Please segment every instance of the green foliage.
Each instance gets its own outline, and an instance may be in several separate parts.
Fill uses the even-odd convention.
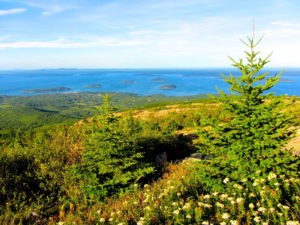
[[[10,201],[14,202],[14,207],[18,208],[19,203],[31,201],[29,196],[34,196],[38,194],[39,188],[39,180],[37,175],[37,171],[39,170],[37,163],[36,163],[32,154],[28,149],[25,149],[18,145],[15,145],[14,149],[10,149],[9,151],[4,151],[0,153],[0,187],[1,185],[0,196],[1,202],[5,202]]]
[[[208,173],[212,168],[210,164],[196,160],[189,159],[178,165],[170,165],[167,172],[161,179],[151,185],[144,185],[144,188],[135,187],[134,191],[117,199],[112,199],[105,204],[96,204],[86,209],[82,208],[82,206],[75,210],[67,213],[60,217],[59,221],[67,223],[71,223],[75,221],[79,224],[166,224],[243,224],[251,225],[256,224],[299,224],[299,206],[300,202],[299,193],[299,176],[295,175],[280,174],[272,172],[268,174],[263,174],[259,171],[252,177],[245,179],[233,181],[228,178],[215,177],[210,185],[216,188],[219,186],[219,190],[203,190],[209,181],[204,176],[199,177],[200,174]]]
[[[81,185],[81,187],[90,200],[102,199],[108,195],[115,193],[121,189],[129,186],[138,181],[146,175],[153,172],[155,169],[148,164],[142,162],[143,157],[143,153],[139,151],[135,138],[134,131],[129,128],[126,131],[119,128],[118,118],[113,115],[110,110],[108,95],[105,94],[103,104],[100,109],[100,114],[93,123],[93,124],[88,131],[88,139],[86,143],[86,148],[82,156],[82,161],[78,164],[74,165],[74,174]]]
[[[250,49],[246,54],[246,63],[241,60],[237,62],[232,59],[234,65],[242,74],[238,77],[231,75],[223,78],[230,86],[233,95],[227,95],[220,91],[219,105],[214,101],[204,99],[195,104],[186,103],[170,106],[164,105],[169,101],[175,102],[179,100],[161,96],[146,97],[127,94],[115,96],[112,102],[106,94],[102,100],[99,95],[88,93],[82,94],[33,96],[32,98],[0,97],[0,210],[0,224],[55,224],[62,222],[69,224],[251,224],[299,224],[299,156],[292,156],[290,151],[282,150],[296,128],[296,118],[292,112],[290,99],[266,94],[279,80],[280,74],[273,77],[260,71],[268,62],[268,57],[264,59],[259,58],[255,48],[258,43],[251,37],[246,44]],[[195,151],[194,142],[200,143],[200,150],[204,152],[205,160],[190,158],[184,160],[177,165],[169,165],[167,173],[161,174],[167,168],[163,165],[155,165],[156,155],[166,153],[169,161],[182,159]],[[112,113],[113,103],[122,107],[142,106],[146,100],[157,107],[146,110]],[[67,118],[80,118],[97,113],[93,118],[83,120],[70,125],[66,123],[58,125],[52,124]],[[194,140],[195,127],[201,127],[199,140]],[[150,185],[150,182],[158,177],[162,178]],[[39,128],[33,128],[44,124],[49,125]],[[17,113],[19,109],[26,109],[24,115],[21,110]],[[146,183],[143,189],[138,187]],[[27,117],[31,112],[34,117]],[[94,107],[102,103],[101,107]]]
[[[278,159],[287,159],[286,164],[291,160],[289,156],[281,151],[293,134],[295,129],[295,116],[291,111],[292,100],[286,99],[282,97],[274,98],[271,93],[266,94],[264,93],[270,89],[279,82],[280,74],[270,77],[268,72],[261,72],[264,67],[269,61],[270,55],[264,59],[259,57],[259,52],[255,50],[256,46],[260,43],[261,39],[255,42],[254,35],[246,42],[242,41],[250,50],[245,52],[246,56],[246,62],[242,59],[236,61],[231,58],[234,67],[238,69],[241,74],[240,76],[229,75],[224,77],[225,82],[230,85],[230,89],[233,95],[227,95],[223,91],[219,91],[221,95],[219,99],[223,113],[217,117],[211,118],[207,118],[203,125],[205,129],[199,130],[203,140],[207,140],[200,146],[216,156],[226,156],[226,161],[222,157],[219,163],[225,164],[227,174],[235,171],[233,175],[237,178],[246,174],[253,173],[256,169],[269,170],[277,164]]]
[[[45,94],[22,97],[24,96],[0,96],[0,128],[28,128],[39,127],[45,125],[55,124],[63,122],[67,122],[70,124],[75,121],[83,118],[90,117],[99,113],[95,106],[102,104],[103,100],[100,93],[85,92],[87,93],[71,93],[65,94],[61,93],[55,94]],[[157,106],[163,106],[167,104],[186,101],[190,102],[195,100],[204,99],[201,101],[206,101],[202,95],[176,97],[160,95],[144,96],[140,96],[135,94],[125,93],[111,93],[111,102],[112,106],[117,106],[119,110],[141,107],[146,108]]]

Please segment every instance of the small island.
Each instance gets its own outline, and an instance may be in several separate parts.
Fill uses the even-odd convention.
[[[172,84],[168,84],[170,85],[164,85],[160,86],[159,90],[160,89],[161,90],[173,90],[177,88],[176,85]]]
[[[165,79],[161,78],[154,78],[153,77],[152,82],[165,82]]]
[[[42,88],[34,89],[26,90],[22,90],[23,93],[49,93],[64,92],[72,90],[70,89],[72,88],[64,87],[55,87],[51,88]]]
[[[282,78],[281,77],[280,82],[287,83],[291,83],[295,81],[290,79],[285,78]]]
[[[101,84],[95,83],[97,84],[88,84],[83,87],[86,89],[97,89],[101,88]]]

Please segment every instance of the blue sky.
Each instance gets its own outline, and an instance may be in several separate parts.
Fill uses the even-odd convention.
[[[235,0],[0,0],[0,69],[67,68],[166,68],[174,67],[187,68],[216,67],[227,67],[231,64],[226,56],[241,57],[244,47],[239,40],[251,32],[253,20],[255,22],[257,35],[265,34],[264,39],[260,47],[263,56],[274,51],[270,67],[300,67],[300,0],[253,0],[249,1]]]

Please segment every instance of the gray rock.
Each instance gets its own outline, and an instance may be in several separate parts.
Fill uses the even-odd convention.
[[[203,155],[199,153],[194,153],[189,156],[192,158],[203,159],[204,155]]]
[[[159,166],[163,166],[167,164],[168,163],[167,158],[167,154],[168,153],[164,152],[162,153],[161,153],[157,155],[156,155],[155,159],[155,163]]]

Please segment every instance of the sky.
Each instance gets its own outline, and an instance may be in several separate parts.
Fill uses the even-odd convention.
[[[263,57],[273,52],[269,67],[300,67],[300,0],[294,0],[171,0],[0,0],[0,69],[76,68],[189,68],[230,67],[229,55],[235,58],[243,57],[244,46],[240,40],[251,34],[254,22],[256,36],[264,35],[264,39],[258,47]]]

